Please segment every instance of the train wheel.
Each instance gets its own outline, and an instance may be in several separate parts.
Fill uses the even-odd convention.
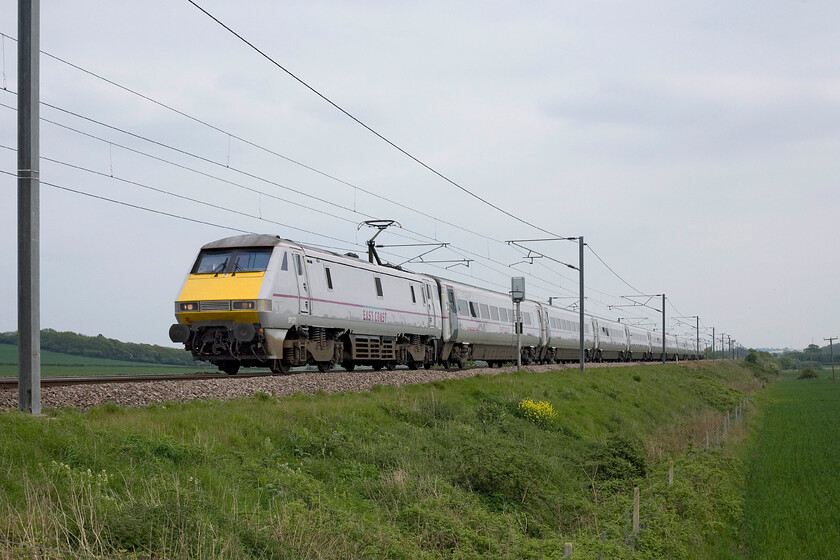
[[[446,370],[448,370],[450,366],[450,362],[447,360],[445,360],[441,362],[442,367]]]
[[[329,372],[332,367],[332,366],[331,362],[316,362],[317,368],[320,373],[325,373]]]
[[[397,364],[393,361],[387,361],[385,364],[385,368],[390,371],[396,370],[395,369]]]
[[[463,369],[465,366],[465,361],[462,359],[461,359],[457,361],[457,365],[459,369]]]
[[[272,373],[277,374],[288,375],[290,372],[290,365],[288,361],[282,360],[273,360],[271,365],[271,369]]]
[[[371,366],[374,371],[379,371],[381,370],[383,366],[382,362],[374,362]]]
[[[231,360],[227,360],[219,363],[218,368],[223,372],[229,375],[233,375],[237,374],[240,368],[240,362]]]
[[[355,369],[355,362],[350,361],[348,362],[342,362],[341,366],[346,370],[346,371],[351,372]]]
[[[415,361],[409,361],[407,365],[409,370],[417,370],[419,367],[419,362]]]

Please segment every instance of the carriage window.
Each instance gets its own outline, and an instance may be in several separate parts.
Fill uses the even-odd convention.
[[[525,312],[524,314],[523,312],[524,318],[524,323],[527,325],[531,325],[531,315],[529,312]]]
[[[375,282],[376,292],[378,297],[383,297],[383,292],[381,280],[378,276],[374,278]]]
[[[486,319],[490,319],[490,317],[489,306],[485,304],[480,304],[480,312],[481,318]]]
[[[500,308],[499,310],[501,322],[505,323],[509,322],[507,311],[505,308]]]
[[[328,289],[331,290],[333,289],[333,285],[331,275],[330,269],[327,267],[325,267],[325,271],[327,284]]]
[[[424,304],[427,303],[426,291],[421,287],[420,292],[421,290],[421,294],[423,301]]]
[[[469,302],[469,307],[471,316],[476,318],[479,317],[478,304],[474,302]]]
[[[416,299],[414,287],[413,285],[410,285],[410,288],[412,303],[416,303]]]
[[[499,321],[499,309],[496,307],[490,306],[490,311],[491,319],[495,321]]]
[[[467,301],[463,299],[458,299],[457,302],[458,315],[461,316],[468,316],[468,310]]]

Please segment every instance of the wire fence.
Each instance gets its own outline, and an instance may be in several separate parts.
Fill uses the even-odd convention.
[[[713,430],[705,432],[705,441],[691,448],[683,459],[676,464],[671,459],[667,475],[667,486],[663,485],[661,480],[654,479],[646,487],[644,504],[640,498],[642,491],[640,487],[634,487],[634,500],[624,514],[624,529],[623,542],[630,547],[635,548],[639,532],[647,528],[654,512],[665,505],[666,496],[663,492],[663,487],[671,486],[675,479],[679,479],[684,472],[686,466],[690,465],[699,457],[723,446],[731,429],[736,425],[743,421],[750,402],[752,392],[749,392],[721,417]],[[761,380],[755,390],[760,390],[765,386],[766,382]],[[600,558],[604,558],[603,551]]]
[[[647,528],[654,517],[655,512],[662,510],[667,504],[666,489],[686,473],[686,468],[691,466],[696,460],[722,447],[725,443],[732,428],[743,421],[750,404],[752,392],[764,388],[766,381],[757,381],[755,389],[747,394],[721,416],[712,429],[706,431],[704,441],[697,442],[678,462],[671,460],[664,480],[659,476],[645,480],[644,486],[634,487],[633,499],[619,519],[624,522],[616,525],[602,527],[597,536],[601,544],[600,558],[604,559],[608,547],[607,538],[610,534],[621,539],[625,545],[635,549],[639,533]],[[574,558],[570,542],[565,551],[564,558]]]

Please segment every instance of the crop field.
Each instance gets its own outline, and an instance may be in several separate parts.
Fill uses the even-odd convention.
[[[41,376],[46,377],[112,375],[129,375],[167,373],[187,373],[205,370],[213,372],[216,368],[209,365],[205,368],[194,366],[181,366],[114,360],[59,353],[48,351],[41,351]],[[18,350],[17,346],[6,344],[0,344],[0,377],[14,377],[18,375]]]
[[[232,401],[199,401],[134,408],[105,405],[87,412],[47,410],[43,419],[12,412],[0,414],[0,541],[0,559],[32,556],[53,549],[110,558],[238,558],[527,559],[561,558],[566,541],[575,543],[574,559],[705,558],[723,542],[736,542],[742,516],[744,464],[720,449],[703,450],[705,437],[764,374],[755,368],[729,362],[536,373],[518,372],[400,387],[376,387],[370,392],[276,398],[268,394]],[[642,489],[642,532],[633,536],[628,525],[634,485]],[[675,465],[674,484],[667,485],[669,462]]]
[[[777,558],[796,559],[837,558],[840,553],[840,432],[840,382],[832,383],[830,370],[820,372],[822,380],[797,380],[795,374],[785,374],[783,380],[773,385],[769,395],[772,400],[756,437],[754,454],[750,462],[745,508],[744,538],[751,558]]]

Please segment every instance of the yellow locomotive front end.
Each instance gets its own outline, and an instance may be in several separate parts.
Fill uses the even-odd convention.
[[[169,333],[172,342],[183,343],[195,359],[209,361],[227,373],[236,373],[241,365],[250,366],[264,365],[266,358],[265,340],[259,315],[271,312],[272,304],[271,299],[259,299],[274,246],[259,245],[260,238],[268,238],[267,242],[276,243],[276,239],[268,236],[240,236],[218,241],[204,246],[194,264],[175,303],[175,317],[177,322],[171,326]]]

